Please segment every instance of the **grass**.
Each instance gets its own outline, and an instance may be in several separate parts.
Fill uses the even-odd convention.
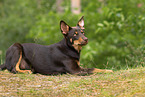
[[[86,96],[93,97],[100,97],[109,96],[113,97],[115,96],[120,97],[124,97],[124,96],[128,97],[132,96],[136,97],[140,97],[145,96],[145,68],[139,68],[137,69],[131,69],[127,70],[115,71],[114,73],[106,74],[96,74],[85,76],[78,76],[66,74],[67,75],[48,76],[37,74],[14,74],[10,73],[7,71],[0,71],[0,96],[7,97],[19,97],[17,96],[24,97],[73,97],[88,97]]]

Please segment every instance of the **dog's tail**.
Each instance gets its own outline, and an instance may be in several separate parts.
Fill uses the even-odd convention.
[[[5,70],[6,69],[6,65],[5,64],[1,64],[3,65],[0,65],[0,70]]]

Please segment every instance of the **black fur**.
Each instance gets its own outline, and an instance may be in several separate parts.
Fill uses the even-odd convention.
[[[32,43],[26,43],[22,44],[16,43],[9,47],[6,53],[6,60],[4,64],[0,66],[0,67],[2,70],[6,69],[13,73],[17,73],[16,66],[17,63],[20,57],[20,52],[22,52],[22,56],[21,63],[19,67],[22,70],[30,70],[34,73],[47,74],[62,74],[66,73],[75,74],[86,74],[93,73],[95,69],[94,68],[90,69],[86,69],[82,68],[79,66],[80,54],[82,46],[87,44],[88,43],[88,39],[85,37],[84,32],[84,23],[83,16],[78,22],[77,26],[75,27],[71,27],[68,25],[63,21],[60,22],[60,26],[62,34],[64,35],[64,39],[63,39],[59,42],[58,43],[46,46]]]

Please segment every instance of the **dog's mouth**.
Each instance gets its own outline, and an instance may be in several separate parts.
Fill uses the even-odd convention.
[[[87,44],[88,43],[88,39],[87,38],[85,39],[79,38],[79,40],[76,40],[74,41],[74,45],[83,46]]]
[[[88,40],[84,41],[77,45],[84,46],[87,44],[88,44]]]
[[[82,39],[81,38],[79,42],[79,40],[75,40],[73,45],[72,46],[79,52],[82,48],[82,46],[84,46],[88,43],[88,39],[86,40]]]

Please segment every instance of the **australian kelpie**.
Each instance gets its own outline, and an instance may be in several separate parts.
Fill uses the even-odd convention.
[[[88,39],[84,34],[84,22],[83,15],[80,20],[78,22],[76,26],[77,27],[71,27],[64,22],[65,21],[60,21],[60,25],[61,33],[63,34],[64,38],[59,42],[58,43],[46,46],[32,43],[23,43],[25,44],[16,43],[9,47],[6,53],[6,59],[4,64],[0,65],[0,69],[3,70],[7,69],[8,70],[13,73],[37,73],[49,75],[62,74],[67,73],[81,75],[99,72],[112,72],[112,70],[105,70],[93,68],[82,68],[78,65],[80,65],[80,54],[82,47],[88,43]]]

